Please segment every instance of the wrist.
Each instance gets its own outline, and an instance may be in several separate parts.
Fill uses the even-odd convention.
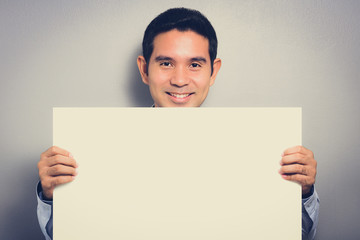
[[[314,186],[312,185],[307,191],[303,191],[302,193],[302,197],[303,199],[308,198],[313,194],[314,190]]]

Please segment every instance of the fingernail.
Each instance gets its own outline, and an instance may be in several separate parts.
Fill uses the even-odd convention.
[[[283,174],[281,175],[283,179],[287,179],[287,175]]]
[[[72,158],[73,158],[73,156],[70,152],[69,154],[69,157]]]
[[[281,155],[281,157],[284,157],[285,153],[284,155],[284,151]]]
[[[79,166],[79,163],[76,162],[76,168],[80,167]]]

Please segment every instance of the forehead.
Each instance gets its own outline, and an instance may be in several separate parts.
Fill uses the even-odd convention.
[[[159,34],[155,37],[153,46],[154,46],[153,52],[151,58],[155,58],[160,55],[167,56],[174,58],[178,57],[181,58],[191,58],[195,56],[198,57],[200,56],[204,58],[209,59],[210,58],[209,51],[209,43],[208,39],[201,35],[191,30],[187,31],[179,31],[175,29],[173,30]]]

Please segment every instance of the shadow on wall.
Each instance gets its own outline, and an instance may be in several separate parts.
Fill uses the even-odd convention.
[[[5,230],[0,232],[0,239],[16,240],[19,239],[35,240],[44,239],[38,223],[36,209],[37,209],[36,190],[36,185],[39,180],[37,169],[35,164],[36,160],[17,160],[17,162],[27,163],[21,165],[21,168],[16,169],[17,175],[17,180],[19,184],[11,184],[17,187],[8,192],[12,195],[11,200],[6,207],[6,209],[3,213],[6,221],[2,222],[1,229]]]
[[[142,54],[142,50],[140,45],[133,53],[129,58],[128,63],[128,70],[129,68],[127,79],[128,82],[127,87],[127,92],[129,92],[130,104],[131,107],[150,107],[153,103],[153,101],[150,94],[148,86],[142,82],[140,74],[137,65],[137,57]]]

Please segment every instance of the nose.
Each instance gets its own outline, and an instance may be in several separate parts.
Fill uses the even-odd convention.
[[[170,80],[170,84],[177,87],[182,87],[188,85],[190,80],[188,76],[187,77],[186,69],[183,68],[183,67],[179,67],[174,70],[174,74],[172,76]]]

